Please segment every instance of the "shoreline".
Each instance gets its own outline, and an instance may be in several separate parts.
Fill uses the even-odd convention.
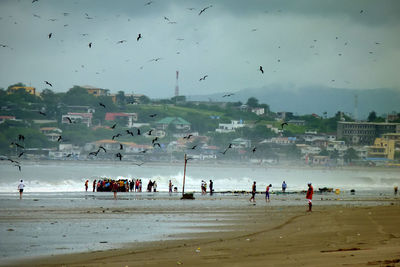
[[[122,248],[33,258],[7,262],[8,266],[58,266],[62,265],[73,266],[176,266],[182,264],[192,266],[259,266],[272,265],[293,266],[294,262],[312,266],[336,266],[340,263],[358,266],[387,264],[400,262],[400,230],[398,226],[400,219],[400,199],[392,199],[390,203],[385,200],[375,199],[377,204],[373,206],[364,206],[343,204],[319,205],[317,201],[312,213],[305,212],[306,206],[269,206],[259,199],[255,205],[243,202],[244,206],[230,207],[218,207],[214,212],[229,213],[229,219],[220,219],[226,222],[215,226],[204,226],[205,232],[194,231],[169,236],[170,240],[147,242],[125,243]],[[208,214],[212,210],[201,208],[180,210],[176,207],[171,207],[164,213],[172,215],[178,213],[191,213]],[[160,211],[155,208],[149,210],[148,214],[156,214]],[[216,231],[209,232],[210,228]]]
[[[298,164],[290,162],[286,162],[279,164],[257,164],[248,161],[244,162],[214,161],[215,162],[207,161],[192,161],[190,165],[201,167],[219,167],[240,168],[244,167],[266,169],[288,169],[293,170],[297,169],[302,170],[333,170],[331,171],[341,170],[360,171],[364,170],[379,171],[383,170],[388,171],[392,170],[395,172],[399,172],[399,167],[395,166],[348,166],[350,165],[342,166],[327,166]],[[121,161],[99,160],[20,160],[21,164],[27,163],[28,164],[37,164],[44,165],[59,164],[61,163],[67,165],[97,165],[99,164],[129,166],[140,167],[133,164],[138,161]],[[183,169],[183,162],[179,162],[173,161],[174,162],[160,161],[149,161],[142,165],[141,168],[145,168],[147,166],[182,166]],[[0,162],[0,164],[8,165],[8,162]]]

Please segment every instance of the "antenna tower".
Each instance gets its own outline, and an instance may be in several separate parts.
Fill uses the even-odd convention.
[[[179,96],[179,88],[178,81],[179,75],[179,71],[176,71],[176,80],[175,93],[175,97]]]

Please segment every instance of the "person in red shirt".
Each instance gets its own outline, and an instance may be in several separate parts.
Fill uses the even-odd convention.
[[[307,211],[311,212],[312,210],[312,204],[313,188],[311,182],[308,183],[308,188],[306,196],[307,202],[308,200],[309,210]]]
[[[116,201],[117,197],[117,193],[119,186],[117,182],[113,181],[112,184],[112,190],[114,194],[114,198]]]

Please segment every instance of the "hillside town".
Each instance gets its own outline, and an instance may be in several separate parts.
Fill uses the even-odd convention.
[[[395,113],[380,117],[372,110],[366,121],[359,120],[339,111],[332,117],[322,114],[297,115],[289,111],[270,111],[268,104],[260,104],[257,99],[250,97],[246,103],[230,102],[197,101],[188,101],[184,96],[155,100],[140,94],[130,94],[120,91],[116,94],[110,94],[109,90],[90,86],[75,86],[64,93],[55,93],[48,88],[39,93],[34,87],[17,84],[0,91],[1,106],[0,117],[0,150],[3,157],[11,156],[28,160],[93,160],[146,162],[151,161],[174,162],[182,161],[184,153],[193,161],[209,162],[224,162],[237,161],[263,165],[289,164],[332,167],[349,165],[378,166],[400,166],[400,115]],[[30,137],[31,141],[26,143],[17,136]]]

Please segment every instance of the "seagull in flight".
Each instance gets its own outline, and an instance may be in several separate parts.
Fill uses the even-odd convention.
[[[142,38],[142,37],[141,33],[139,33],[137,39],[137,41],[140,41],[138,40]]]
[[[99,105],[103,107],[103,108],[107,108],[106,107],[103,103],[99,102]]]
[[[208,6],[204,8],[200,11],[198,15],[200,15],[207,10],[207,9],[212,7],[212,5]]]
[[[152,4],[153,2],[154,1],[150,1],[148,2],[143,6],[148,6]]]
[[[158,115],[156,114],[152,114],[148,116],[151,117],[152,117],[152,118]]]
[[[39,114],[45,116],[46,116],[46,113],[39,111]]]
[[[48,36],[49,40],[52,36],[52,33],[49,33]]]
[[[182,138],[184,139],[188,139],[189,141],[190,137],[194,136],[191,134],[188,135]]]
[[[47,81],[45,81],[45,84],[50,85],[48,86],[52,87],[52,84]]]
[[[199,81],[202,81],[203,79],[203,81],[209,76],[207,75],[204,76],[199,79]]]
[[[127,42],[127,40],[121,40],[117,42],[117,44],[121,44],[122,43]]]
[[[92,46],[92,42],[91,42],[88,44],[89,48],[93,47]]]
[[[115,128],[117,124],[115,124],[110,127],[111,129],[115,129]]]
[[[235,94],[233,93],[229,93],[231,94],[226,94],[221,97],[229,97]]]
[[[117,153],[116,156],[116,157],[120,159],[121,162],[123,155],[122,157],[121,153]]]
[[[284,125],[288,125],[288,123],[287,122],[283,122],[282,124],[281,122],[281,128],[283,131],[283,127]]]
[[[263,75],[264,73],[264,71],[262,66],[260,66],[259,69],[260,70]]]

